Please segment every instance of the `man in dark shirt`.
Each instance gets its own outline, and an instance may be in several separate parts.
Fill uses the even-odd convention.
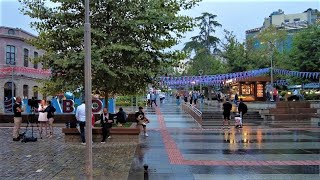
[[[223,114],[224,118],[223,123],[223,127],[222,127],[224,130],[224,125],[227,120],[228,122],[228,128],[230,128],[230,116],[232,108],[232,105],[229,101],[229,99],[226,99],[226,101],[223,105]]]
[[[148,135],[146,131],[146,124],[150,122],[149,121],[145,116],[144,112],[143,111],[143,107],[139,107],[139,111],[137,113],[136,111],[135,118],[136,116],[137,125],[141,125],[143,127],[144,135],[144,136],[148,137]]]
[[[242,122],[243,124],[243,115],[246,114],[248,109],[246,104],[244,103],[242,98],[240,98],[240,102],[238,106],[238,111],[240,114],[241,120],[242,118]],[[242,123],[240,126],[237,127],[242,128]]]
[[[23,109],[21,107],[21,99],[22,98],[18,97],[17,96],[16,101],[13,107],[14,116],[14,120],[13,137],[13,141],[19,141],[20,139],[19,133],[22,121],[22,117],[21,112],[23,112]]]
[[[114,122],[112,118],[111,119],[111,115],[108,113],[108,109],[104,107],[103,112],[100,116],[100,121],[102,129],[103,137],[102,141],[101,142],[101,143],[105,143],[106,138],[110,139],[111,138],[110,134],[110,130],[112,127],[113,122]]]
[[[117,124],[120,125],[127,123],[126,122],[127,116],[125,112],[121,106],[119,109],[119,111],[116,115],[117,119]]]

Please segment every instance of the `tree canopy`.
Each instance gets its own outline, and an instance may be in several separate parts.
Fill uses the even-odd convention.
[[[217,46],[220,39],[213,35],[216,27],[221,27],[221,24],[214,19],[218,16],[205,12],[200,16],[195,18],[196,25],[199,29],[199,35],[191,37],[191,41],[187,42],[182,50],[190,54],[190,56],[194,54],[191,58],[190,66],[187,73],[191,75],[199,75],[199,70],[201,70],[206,74],[216,74],[225,72],[223,66],[221,62],[218,58],[217,54],[219,50]]]
[[[185,58],[184,52],[167,50],[171,47],[177,44],[182,35],[193,28],[192,18],[187,16],[178,15],[179,10],[192,8],[200,0],[137,0],[135,1],[101,0],[90,1],[90,13],[92,52],[92,85],[94,92],[106,95],[115,93],[122,94],[133,94],[145,89],[147,83],[151,83],[154,77],[162,73],[163,67],[169,66],[177,60]],[[49,68],[54,72],[65,71],[65,76],[52,76],[51,80],[45,82],[46,90],[50,94],[67,91],[75,91],[84,88],[84,48],[83,44],[84,28],[84,1],[74,0],[50,0],[59,4],[55,7],[47,7],[45,3],[37,0],[19,0],[23,5],[22,12],[31,17],[37,19],[31,24],[39,33],[39,37],[30,41],[33,46],[46,51],[45,55],[37,60]]]

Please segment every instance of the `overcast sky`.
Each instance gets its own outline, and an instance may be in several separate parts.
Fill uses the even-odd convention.
[[[299,13],[304,11],[309,8],[320,9],[320,0],[204,0],[199,5],[191,10],[182,12],[181,13],[185,15],[189,15],[193,17],[200,16],[202,12],[207,12],[218,15],[216,20],[223,26],[217,30],[216,34],[219,38],[223,38],[223,28],[233,32],[241,42],[245,39],[245,32],[246,30],[262,26],[264,18],[269,16],[274,11],[281,9],[287,14]],[[0,26],[19,27],[33,34],[37,34],[29,25],[31,19],[27,16],[22,15],[19,10],[20,6],[18,0],[0,0]],[[197,35],[198,31],[196,28],[194,31],[186,34],[186,38],[182,40],[180,44],[175,47],[177,49],[181,49],[184,43],[188,41],[191,36]]]

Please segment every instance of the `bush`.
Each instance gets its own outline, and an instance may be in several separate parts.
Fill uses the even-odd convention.
[[[304,97],[306,100],[320,100],[320,94],[310,93],[312,94],[305,94]]]

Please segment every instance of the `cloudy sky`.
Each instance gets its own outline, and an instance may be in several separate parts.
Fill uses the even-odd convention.
[[[219,38],[223,38],[223,28],[234,32],[239,40],[243,41],[245,37],[245,31],[254,28],[261,26],[265,17],[267,17],[274,11],[281,9],[287,14],[299,13],[304,11],[309,8],[320,9],[320,0],[203,0],[199,5],[191,10],[181,12],[181,14],[187,15],[195,17],[201,15],[202,12],[208,12],[217,15],[217,21],[223,26],[217,30],[216,34]],[[18,0],[0,0],[0,26],[18,27],[34,34],[38,34],[34,30],[30,28],[29,23],[32,22],[30,18],[21,14],[19,10],[20,6]],[[190,37],[197,35],[198,31],[196,28],[195,30],[186,34],[186,38],[182,39],[180,44],[175,47],[175,49],[181,49],[184,43],[188,41]]]

